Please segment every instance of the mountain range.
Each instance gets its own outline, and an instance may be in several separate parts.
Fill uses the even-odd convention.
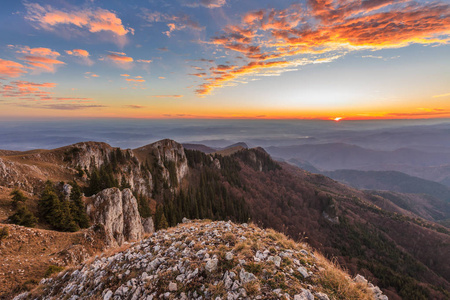
[[[262,148],[247,149],[243,144],[209,154],[196,150],[189,150],[172,140],[164,140],[134,149],[114,148],[105,143],[85,142],[51,150],[12,151],[0,150],[0,216],[3,223],[12,212],[10,194],[14,188],[20,188],[29,198],[25,205],[40,218],[36,226],[43,229],[55,229],[40,215],[39,204],[48,179],[53,182],[53,189],[64,197],[64,190],[75,183],[84,190],[86,207],[94,203],[95,210],[88,210],[91,221],[103,222],[103,228],[89,228],[89,236],[101,235],[109,237],[107,241],[92,237],[93,244],[82,246],[87,256],[97,248],[105,249],[115,243],[119,246],[125,241],[145,234],[145,224],[150,216],[156,229],[174,226],[184,218],[195,219],[230,220],[238,222],[252,222],[264,228],[272,228],[298,241],[306,242],[329,258],[334,259],[353,275],[360,274],[379,286],[390,299],[445,299],[449,297],[450,281],[450,267],[448,255],[450,248],[450,231],[434,221],[441,202],[428,201],[428,221],[423,211],[422,197],[409,197],[405,206],[402,189],[398,194],[369,193],[347,186],[321,174],[314,174],[285,162],[277,162]],[[10,253],[7,259],[11,262],[1,268],[1,280],[11,282],[2,293],[7,297],[13,290],[21,291],[29,280],[18,263],[23,257]],[[319,147],[303,147],[302,157],[315,166],[330,153]],[[42,277],[45,270],[36,257],[28,255],[26,259],[34,261],[41,273],[35,277]],[[292,148],[269,148],[270,152],[277,156]],[[10,242],[20,252],[20,238],[14,237]],[[138,233],[130,233],[130,223],[141,228]],[[337,145],[342,154],[350,149],[344,145]],[[361,153],[361,148],[350,147],[351,153]],[[422,155],[420,151],[407,152],[412,156]],[[133,213],[123,209],[133,206]],[[131,218],[138,211],[140,217]],[[7,268],[14,268],[12,274]],[[337,167],[343,164],[333,163]],[[68,251],[63,247],[59,251]],[[195,146],[203,150],[207,148]]]

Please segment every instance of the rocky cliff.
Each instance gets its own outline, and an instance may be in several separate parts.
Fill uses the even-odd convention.
[[[117,188],[110,188],[102,191],[91,198],[87,204],[87,212],[94,224],[99,224],[103,225],[105,229],[107,242],[112,246],[120,245],[127,241],[136,241],[141,239],[145,233],[152,233],[154,229],[153,225],[153,221],[151,217],[146,219],[141,218],[139,214],[137,201],[130,189],[125,189],[121,191]]]
[[[245,224],[237,225],[230,222],[217,222],[200,221],[184,223],[174,228],[157,232],[151,237],[133,245],[125,251],[109,256],[100,257],[89,263],[62,273],[55,277],[42,280],[38,288],[33,291],[19,295],[15,299],[167,299],[291,299],[300,300],[321,299],[387,299],[378,288],[370,284],[361,275],[352,280],[349,276],[304,244],[299,244],[272,230],[265,230]]]
[[[37,192],[43,187],[43,183],[49,179],[55,181],[69,181],[79,176],[79,170],[91,172],[95,169],[99,169],[105,166],[113,165],[117,171],[115,176],[119,183],[123,179],[135,193],[152,197],[155,186],[154,176],[159,177],[171,188],[176,190],[188,173],[188,166],[183,146],[171,140],[166,139],[134,150],[115,148],[105,143],[99,142],[83,142],[52,150],[36,150],[23,152],[17,151],[0,151],[0,185],[8,187],[17,187],[32,193]],[[80,180],[87,180],[86,173]]]

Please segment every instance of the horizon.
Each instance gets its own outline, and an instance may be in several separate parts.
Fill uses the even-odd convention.
[[[149,119],[103,118],[45,119],[41,118],[29,120],[0,120],[0,150],[11,150],[52,149],[86,141],[103,142],[107,143],[114,147],[129,148],[137,148],[164,139],[171,139],[181,143],[196,143],[220,148],[239,142],[245,142],[251,147],[263,147],[342,142],[365,147],[358,139],[360,133],[367,135],[381,134],[386,131],[393,133],[402,132],[407,136],[412,135],[411,142],[416,141],[414,147],[418,146],[421,140],[416,137],[431,135],[430,130],[436,133],[445,133],[445,129],[450,129],[450,119],[384,120],[342,120],[338,122],[331,120],[243,119]],[[402,143],[393,141],[385,141],[377,146],[371,144],[368,148],[376,147],[380,149],[391,150],[396,147],[401,148]],[[431,144],[446,143],[435,138]]]

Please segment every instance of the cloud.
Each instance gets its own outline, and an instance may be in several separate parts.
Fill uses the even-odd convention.
[[[46,89],[53,89],[58,84],[48,82],[42,83],[38,83],[26,81],[13,81],[8,84],[0,86],[0,95],[5,98],[15,98],[26,97],[31,98],[35,100],[45,100],[49,98],[51,93]]]
[[[450,4],[441,2],[420,3],[412,0],[380,0],[366,1],[352,0],[342,1],[320,0],[307,0],[305,4],[295,3],[284,9],[262,9],[245,13],[239,23],[227,25],[220,34],[205,42],[216,47],[216,52],[223,51],[231,62],[239,59],[240,64],[232,68],[219,70],[220,62],[214,62],[197,91],[198,95],[207,95],[217,88],[246,81],[238,78],[253,76],[278,76],[284,69],[291,70],[297,66],[312,63],[330,62],[348,53],[360,50],[377,50],[403,47],[413,44],[435,45],[448,44],[450,40]],[[282,69],[272,73],[267,71],[274,68]]]
[[[81,49],[75,49],[71,50],[66,50],[65,52],[69,55],[71,55],[79,57],[89,57],[90,55],[88,51]]]
[[[125,105],[124,107],[135,109],[140,109],[145,108],[145,106],[137,105]]]
[[[120,76],[124,77],[128,77],[131,75],[127,74],[120,74]]]
[[[58,65],[64,65],[65,63],[57,59],[60,55],[60,53],[49,48],[39,47],[35,48],[31,48],[27,46],[14,46],[10,45],[9,48],[17,48],[16,53],[26,54],[18,59],[24,60],[27,65],[25,68],[31,69],[34,74],[38,74],[42,72],[47,72],[54,73]]]
[[[36,48],[31,48],[27,46],[22,46],[24,47],[17,47],[20,49],[15,52],[19,53],[26,54],[34,56],[56,57],[60,56],[60,53],[49,48],[38,47]]]
[[[121,55],[113,54],[108,54],[107,57],[112,60],[119,63],[128,63],[133,62],[133,59],[134,58]]]
[[[54,110],[79,110],[91,108],[103,108],[108,106],[96,104],[82,104],[78,103],[66,104],[59,104],[55,103],[57,104],[46,104],[34,105],[33,108],[49,109]]]
[[[419,111],[406,113],[402,112],[398,113],[388,113],[384,115],[390,117],[403,118],[416,117],[437,116],[450,115],[450,110],[448,110],[440,108],[418,108]]]
[[[145,79],[128,78],[126,78],[126,81],[133,82],[142,82],[140,83],[145,82]]]
[[[201,6],[209,8],[216,8],[224,6],[226,4],[226,0],[197,0],[193,1],[189,1],[184,3],[185,6],[194,7],[196,7]]]
[[[114,12],[100,8],[90,8],[82,9],[75,7],[71,9],[56,9],[49,5],[42,6],[37,3],[25,3],[26,12],[25,19],[31,22],[38,28],[62,34],[75,31],[79,33],[87,32],[94,33],[104,33],[111,34],[114,42],[123,45],[127,40],[123,38],[129,33],[134,35],[134,29],[123,25],[121,20]]]
[[[26,68],[25,66],[19,63],[13,61],[0,59],[0,78],[7,77],[15,78],[20,76],[25,73],[27,73]]]
[[[432,97],[435,98],[446,97],[450,97],[450,93],[446,93],[446,94],[433,95]]]
[[[116,65],[124,69],[131,69],[133,66],[134,59],[131,57],[126,56],[126,54],[124,53],[112,52],[105,57],[108,59]],[[100,59],[103,60],[103,58]]]
[[[150,63],[153,61],[151,60],[146,60],[141,59],[137,60],[137,62],[142,63]]]
[[[88,79],[89,78],[93,77],[94,78],[100,77],[100,76],[94,73],[90,72],[86,72],[84,73],[85,75],[84,77]]]
[[[166,77],[160,76],[160,77],[157,78],[161,79],[166,79]]]
[[[74,110],[90,108],[100,108],[106,106],[95,104],[92,98],[82,97],[71,97],[53,96],[53,93],[49,91],[56,87],[57,83],[48,82],[40,83],[16,80],[18,81],[13,81],[8,84],[0,85],[0,97],[11,99],[8,104],[23,107],[63,110]]]
[[[90,53],[86,50],[80,49],[74,49],[72,50],[65,50],[66,54],[76,57],[78,61],[79,62],[86,65],[91,66],[95,63],[88,57],[90,57]]]
[[[192,19],[189,15],[185,14],[175,15],[171,15],[153,11],[149,11],[148,9],[144,9],[144,11],[141,15],[148,23],[163,22],[167,24],[168,30],[163,32],[166,36],[171,37],[172,33],[176,31],[187,30],[193,32],[197,31],[201,31],[205,29],[205,27],[201,26],[198,22]],[[167,51],[166,47],[162,48],[158,49],[162,51]]]
[[[159,98],[181,98],[185,95],[154,95],[150,97]]]

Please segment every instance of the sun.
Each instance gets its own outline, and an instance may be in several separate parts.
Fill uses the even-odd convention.
[[[331,120],[334,120],[332,121],[338,122],[342,120],[344,118],[342,117],[334,117],[336,118],[331,118]]]

